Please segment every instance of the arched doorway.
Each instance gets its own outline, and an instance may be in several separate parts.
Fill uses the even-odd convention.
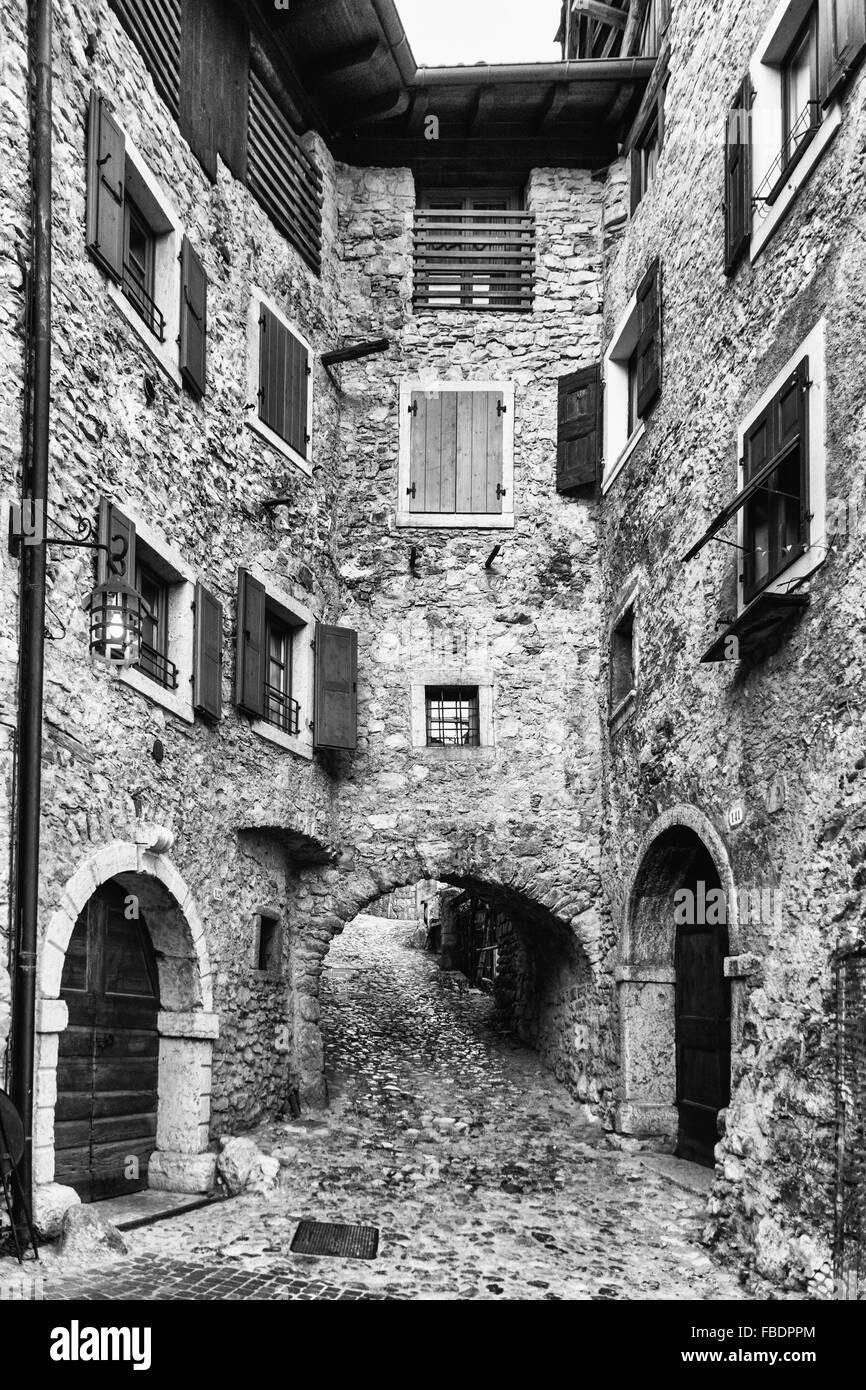
[[[66,953],[59,996],[67,1003],[69,1024],[60,1036],[55,1121],[56,1180],[73,1188],[85,1202],[134,1192],[147,1187],[149,1158],[156,1147],[159,1055],[159,986],[157,965],[148,927],[137,897],[112,879],[94,893],[79,916]]]
[[[712,1167],[718,1135],[718,1117],[730,1099],[731,991],[724,967],[735,931],[735,897],[723,853],[688,824],[670,820],[659,828],[639,862],[629,899],[622,962],[618,970],[622,1040],[622,1098],[618,1111],[618,1128],[625,1133],[658,1137],[684,1158]]]

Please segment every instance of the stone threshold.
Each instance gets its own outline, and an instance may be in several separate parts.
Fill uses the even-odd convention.
[[[639,1155],[642,1164],[646,1167],[696,1195],[709,1197],[715,1179],[715,1170],[687,1160],[681,1159],[672,1154],[656,1153],[652,1154],[643,1153]]]
[[[154,1190],[148,1190],[120,1197],[106,1199],[92,1204],[97,1211],[119,1230],[133,1230],[225,1200],[223,1196],[182,1193]]]

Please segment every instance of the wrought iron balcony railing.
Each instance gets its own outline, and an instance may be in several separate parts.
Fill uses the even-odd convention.
[[[297,735],[299,731],[299,724],[300,706],[298,701],[286,695],[273,686],[265,684],[265,721],[291,735]]]
[[[142,672],[167,689],[174,690],[178,685],[178,669],[175,663],[147,643],[142,642],[140,646],[140,654],[137,666]]]
[[[122,286],[124,293],[149,328],[161,342],[165,342],[165,319],[154,299],[150,296],[130,269],[124,264],[122,279]]]
[[[523,211],[498,211],[418,209],[415,215],[414,273],[414,306],[416,310],[458,309],[463,310],[525,312],[532,310],[535,252],[535,227],[533,214]]]
[[[762,215],[775,202],[799,160],[805,152],[818,130],[821,122],[821,107],[817,101],[809,101],[800,114],[782,148],[755,192],[753,201]]]

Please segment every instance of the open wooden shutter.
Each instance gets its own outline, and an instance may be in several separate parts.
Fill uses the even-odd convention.
[[[752,228],[751,159],[751,110],[754,94],[750,77],[746,74],[728,112],[725,149],[725,273],[731,276],[750,240]]]
[[[289,444],[303,458],[307,458],[309,442],[307,431],[308,397],[310,369],[307,350],[271,310],[260,304],[259,415],[263,422]]]
[[[181,32],[181,0],[110,0],[111,7],[138,48],[151,75],[158,92],[176,119],[179,111],[180,40]]]
[[[346,628],[316,623],[314,744],[316,748],[354,750],[357,745],[357,632]]]
[[[181,133],[211,180],[216,180],[218,153],[235,177],[245,179],[247,172],[248,131],[247,118],[250,66],[250,37],[248,23],[233,0],[183,0],[179,122]]]
[[[642,418],[648,413],[661,391],[662,373],[661,275],[660,261],[654,261],[637,290],[639,326],[637,377],[637,412]]]
[[[238,599],[236,665],[236,705],[250,715],[261,717],[264,711],[264,671],[266,635],[266,602],[264,586],[242,567],[238,573]]]
[[[222,707],[222,605],[201,583],[197,583],[195,594],[195,630],[193,688],[194,707],[203,713],[217,719],[221,717]]]
[[[88,251],[114,280],[122,280],[123,261],[123,220],[125,177],[125,137],[108,109],[104,98],[93,89],[90,98],[88,134],[88,153],[86,245]]]
[[[120,541],[126,542],[126,550],[122,570],[109,568],[109,553],[101,549],[97,551],[97,577],[100,584],[111,577],[120,578],[135,588],[136,578],[136,532],[134,523],[108,498],[102,496],[100,500],[98,526],[98,542],[109,547],[112,557],[116,557],[121,549]]]
[[[503,418],[507,408],[502,391],[445,391],[415,391],[411,395],[409,512],[455,514],[501,514],[503,506]]]
[[[597,484],[602,456],[602,423],[601,412],[602,396],[601,367],[597,364],[559,378],[558,387],[558,415],[556,488],[558,492],[565,493],[573,489]]]
[[[185,235],[182,242],[181,265],[180,347],[179,361],[180,371],[186,383],[194,393],[200,396],[204,394],[206,377],[206,340],[207,278],[201,260]]]
[[[818,28],[819,34],[819,98],[823,106],[827,106],[841,88],[866,48],[866,0],[821,0]]]

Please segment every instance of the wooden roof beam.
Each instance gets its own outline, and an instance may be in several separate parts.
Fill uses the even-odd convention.
[[[496,93],[496,87],[488,86],[478,89],[472,104],[470,114],[465,127],[466,136],[472,135],[483,122],[490,109],[494,105]]]
[[[626,29],[628,18],[626,12],[598,0],[573,0],[572,12],[576,15],[586,15],[604,24]]]
[[[535,132],[540,133],[554,124],[567,100],[569,95],[569,88],[562,83],[549,88],[535,121]]]
[[[641,27],[649,4],[649,0],[630,0],[627,22],[621,52],[623,58],[632,56],[639,36]]]
[[[386,52],[383,44],[376,37],[332,53],[328,58],[319,62],[310,64],[307,70],[313,81],[318,82],[348,73],[371,62]]]

